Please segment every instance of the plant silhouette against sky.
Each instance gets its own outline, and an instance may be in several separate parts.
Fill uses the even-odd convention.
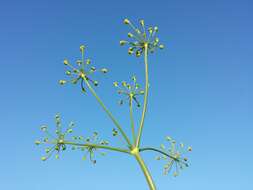
[[[173,175],[176,176],[179,174],[179,170],[188,167],[188,159],[184,155],[186,151],[191,151],[192,147],[185,147],[183,143],[178,143],[168,135],[165,139],[168,145],[161,144],[160,148],[142,146],[141,144],[143,128],[144,128],[146,112],[148,103],[149,85],[149,81],[148,58],[149,54],[153,53],[158,49],[163,49],[164,45],[160,44],[159,38],[157,36],[158,26],[145,28],[144,20],[140,20],[139,23],[140,27],[137,27],[127,19],[124,19],[124,24],[130,26],[131,31],[127,35],[129,39],[128,41],[124,40],[119,41],[121,46],[128,46],[128,54],[136,56],[144,59],[145,77],[145,85],[143,89],[137,82],[136,76],[132,76],[130,82],[123,81],[113,83],[121,99],[119,102],[120,105],[124,104],[129,106],[129,116],[130,120],[131,136],[128,136],[122,126],[105,105],[96,92],[94,88],[99,85],[98,81],[94,80],[92,75],[97,72],[101,72],[105,74],[109,71],[105,68],[96,69],[93,65],[90,59],[85,59],[84,53],[86,52],[86,47],[83,45],[80,46],[81,58],[77,60],[75,64],[70,63],[66,58],[63,62],[66,67],[66,74],[69,80],[60,80],[58,84],[63,85],[67,83],[78,84],[85,95],[88,91],[93,95],[114,125],[112,132],[112,136],[119,136],[121,140],[125,143],[126,147],[118,147],[110,146],[107,140],[100,139],[97,132],[94,132],[90,137],[76,136],[67,137],[73,132],[75,124],[71,121],[66,129],[64,129],[61,122],[61,118],[58,113],[55,117],[56,130],[52,134],[46,125],[41,126],[41,129],[45,135],[42,139],[34,141],[36,145],[44,144],[46,146],[45,151],[45,155],[40,158],[44,161],[48,160],[53,155],[58,159],[61,153],[69,147],[74,150],[79,149],[84,152],[83,160],[88,158],[93,164],[96,164],[95,153],[104,154],[101,150],[114,151],[127,154],[134,157],[139,164],[148,184],[150,190],[155,190],[156,188],[155,184],[149,171],[140,154],[146,151],[152,151],[160,154],[155,158],[158,160],[164,160],[165,164],[163,168],[163,173],[167,174],[172,170]],[[134,119],[133,109],[142,109],[140,123],[138,127],[137,123]],[[143,105],[141,105],[140,101],[143,97]]]

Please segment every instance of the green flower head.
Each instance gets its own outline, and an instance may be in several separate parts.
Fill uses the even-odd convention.
[[[59,80],[59,84],[61,85],[65,85],[67,82],[71,82],[72,84],[76,84],[80,81],[80,85],[83,92],[86,92],[85,87],[85,81],[90,82],[95,86],[98,86],[98,81],[92,79],[91,76],[94,73],[98,71],[94,66],[91,66],[91,59],[87,58],[86,60],[84,57],[84,52],[86,48],[84,45],[81,45],[80,47],[81,55],[81,59],[77,59],[76,61],[76,65],[75,66],[73,65],[66,59],[63,61],[64,65],[68,67],[68,68],[65,73],[70,79],[68,80],[70,81],[64,80]],[[104,74],[108,72],[108,69],[104,68],[98,70]]]
[[[123,40],[120,41],[120,45],[130,44],[129,45],[128,54],[131,55],[135,55],[136,57],[140,57],[143,53],[146,46],[148,50],[148,52],[153,53],[157,48],[162,49],[164,48],[164,45],[160,44],[159,38],[157,36],[158,31],[158,27],[157,26],[153,27],[149,27],[147,28],[146,29],[144,20],[139,20],[139,22],[140,28],[135,26],[134,24],[127,19],[124,19],[124,24],[129,25],[132,30],[132,32],[129,32],[128,35],[127,35],[130,40],[129,41]]]
[[[36,140],[35,143],[37,145],[44,144],[48,146],[45,150],[46,155],[42,157],[41,158],[42,161],[45,161],[55,153],[56,153],[55,157],[58,158],[59,158],[60,151],[61,152],[66,150],[65,137],[67,134],[72,133],[74,125],[73,121],[72,123],[71,121],[67,129],[63,132],[62,129],[61,119],[59,114],[56,114],[55,119],[56,129],[54,134],[51,134],[49,131],[47,126],[45,125],[41,126],[41,130],[45,135],[45,137],[41,140]]]
[[[123,95],[124,99],[121,99],[119,102],[120,106],[121,105],[125,102],[123,101],[126,100],[129,102],[129,106],[132,101],[134,101],[136,103],[137,107],[140,107],[140,104],[137,98],[139,96],[144,94],[144,90],[141,89],[139,84],[136,81],[136,77],[134,76],[132,76],[132,82],[130,83],[126,83],[128,82],[123,81],[119,84],[118,82],[114,82],[113,84],[118,90],[117,89],[118,94]]]
[[[165,146],[162,143],[160,147],[162,151],[167,153],[167,155],[159,156],[155,158],[158,160],[166,160],[166,164],[164,166],[164,174],[166,175],[174,168],[173,176],[178,176],[180,170],[184,169],[184,168],[189,166],[188,162],[188,158],[183,155],[187,152],[186,151],[183,143],[177,144],[175,140],[168,136],[167,135],[166,139],[170,144],[170,146],[167,150]],[[193,149],[190,147],[189,146],[186,150],[190,152]]]

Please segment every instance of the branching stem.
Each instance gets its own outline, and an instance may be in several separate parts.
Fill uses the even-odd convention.
[[[87,86],[93,95],[99,103],[104,110],[120,132],[122,136],[123,136],[129,147],[130,149],[132,146],[132,145],[129,139],[124,131],[120,125],[109,110],[107,108],[98,96],[87,80],[85,77],[83,78]]]

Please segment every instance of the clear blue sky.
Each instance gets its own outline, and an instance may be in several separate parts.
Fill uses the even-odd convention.
[[[64,68],[62,62],[64,58],[76,58],[79,54],[79,45],[83,43],[88,47],[87,56],[91,57],[97,67],[107,67],[110,71],[106,77],[97,76],[100,82],[98,93],[105,101],[115,115],[119,117],[121,123],[127,124],[126,107],[119,108],[116,102],[118,98],[111,84],[115,80],[126,80],[133,72],[143,82],[143,66],[138,59],[128,56],[125,48],[119,47],[118,41],[125,37],[128,31],[127,27],[121,23],[125,16],[134,21],[143,18],[147,24],[159,26],[159,37],[166,47],[163,51],[159,51],[150,57],[150,71],[151,89],[148,116],[144,130],[143,144],[157,146],[164,141],[165,135],[170,135],[176,139],[192,146],[194,150],[190,157],[191,167],[185,170],[176,178],[162,175],[162,163],[153,160],[156,154],[146,153],[144,157],[160,190],[172,189],[177,190],[224,190],[253,189],[252,142],[253,126],[253,73],[253,24],[253,3],[249,0],[223,0],[205,1],[201,0],[113,1],[80,1],[23,1],[0,1],[0,106],[1,149],[0,164],[0,189],[10,190],[79,189],[109,190],[147,189],[146,182],[135,160],[129,157],[115,153],[109,153],[105,158],[99,158],[96,166],[81,160],[81,152],[68,152],[59,160],[39,161],[43,150],[34,146],[34,140],[41,136],[39,129],[40,124],[47,124],[54,129],[54,114],[60,112],[65,124],[72,120],[77,123],[77,134],[89,135],[94,129],[106,138],[110,137],[112,126],[110,121],[98,106],[93,97],[81,95],[79,89],[72,86],[60,87],[56,82],[64,77]]]

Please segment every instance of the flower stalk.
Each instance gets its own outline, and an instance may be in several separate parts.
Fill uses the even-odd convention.
[[[140,142],[142,134],[144,123],[147,107],[148,95],[149,88],[149,84],[148,67],[148,43],[145,43],[144,46],[144,56],[145,72],[145,88],[144,101],[143,108],[139,130],[136,142],[136,147],[140,147]]]

